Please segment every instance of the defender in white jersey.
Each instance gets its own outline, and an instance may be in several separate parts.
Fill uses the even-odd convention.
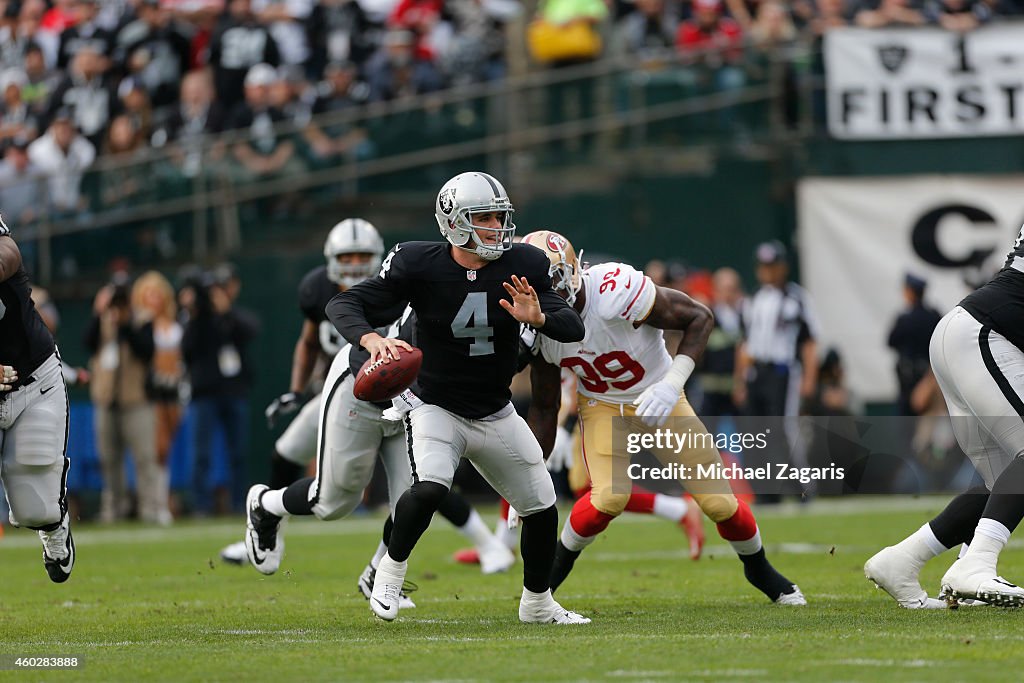
[[[523,241],[545,251],[551,264],[552,286],[581,314],[587,331],[583,341],[563,344],[538,334],[531,374],[533,393],[530,422],[546,454],[554,443],[556,424],[549,418],[560,399],[560,368],[569,368],[578,376],[578,399],[584,458],[592,483],[591,492],[577,500],[560,536],[551,582],[554,591],[568,575],[577,557],[625,508],[631,493],[628,454],[616,451],[612,433],[614,418],[628,418],[620,424],[632,433],[663,426],[670,416],[691,432],[707,435],[682,390],[707,342],[714,319],[708,308],[677,291],[657,286],[642,273],[622,262],[596,265],[582,272],[572,245],[561,235],[546,230],[528,234]],[[682,482],[705,514],[716,523],[720,535],[732,544],[744,564],[745,577],[775,603],[791,605],[807,604],[798,587],[779,573],[767,562],[755,519],[748,506],[734,496],[724,479],[692,479]],[[723,465],[712,439],[693,438],[690,450],[655,452],[663,464],[676,463],[687,467]],[[673,359],[665,348],[664,329],[682,330],[684,334]]]

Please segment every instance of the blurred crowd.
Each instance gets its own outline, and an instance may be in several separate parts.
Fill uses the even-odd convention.
[[[195,177],[213,158],[225,177],[241,181],[277,176],[374,155],[374,143],[364,130],[343,124],[315,125],[316,115],[456,86],[502,79],[507,71],[506,48],[524,37],[507,30],[513,18],[516,26],[528,25],[526,43],[535,60],[554,68],[621,54],[655,62],[672,52],[717,88],[733,90],[746,82],[753,51],[816,40],[835,27],[937,26],[966,32],[986,22],[1021,13],[1020,0],[651,0],[541,0],[534,17],[522,17],[523,7],[515,0],[5,0],[0,0],[0,204],[19,225],[29,226],[44,213],[58,219],[79,216],[92,205],[116,210]],[[108,173],[92,187],[83,188],[83,173],[105,155],[130,161],[154,147],[169,149],[172,160],[156,183],[129,170]],[[203,135],[242,129],[241,141],[204,159]],[[294,135],[280,132],[282,122],[293,123]]]

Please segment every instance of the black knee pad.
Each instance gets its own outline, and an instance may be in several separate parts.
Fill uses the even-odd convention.
[[[413,484],[407,492],[420,504],[428,507],[432,510],[437,510],[447,495],[448,495],[449,489],[443,485],[435,482],[425,481],[418,481]]]

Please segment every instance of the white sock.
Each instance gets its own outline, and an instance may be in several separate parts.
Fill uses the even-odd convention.
[[[1010,532],[1001,522],[988,518],[981,518],[975,531],[974,537],[967,552],[965,553],[964,558],[983,563],[995,573],[1000,552],[1009,540]]]
[[[929,560],[948,550],[936,537],[929,523],[925,523],[915,532],[895,546],[909,554],[921,567]]]
[[[979,521],[975,533],[975,543],[979,534],[993,540],[998,541],[1000,549],[1008,543],[1011,534],[1010,530],[1001,523],[993,519],[982,517]]]
[[[568,550],[576,552],[581,551],[595,540],[597,536],[586,537],[579,534],[572,528],[570,520],[567,519],[563,527],[560,537],[562,543]]]
[[[677,522],[682,520],[686,515],[688,508],[688,503],[684,498],[676,496],[670,496],[662,494],[656,494],[654,498],[653,510],[653,514],[657,516],[668,520]]]
[[[476,546],[479,548],[489,545],[495,539],[477,511],[474,508],[470,513],[468,520],[464,525],[457,529]]]
[[[382,557],[377,568],[377,578],[396,579],[403,582],[408,566],[408,561],[397,562],[391,558],[389,554],[385,553],[384,557]]]
[[[758,552],[762,548],[762,544],[759,528],[752,537],[746,540],[740,541],[729,541],[732,548],[739,555],[752,555]]]
[[[260,504],[268,513],[281,517],[287,517],[291,514],[285,509],[283,501],[283,496],[285,489],[264,491],[260,499]]]
[[[536,593],[524,587],[523,590],[521,601],[527,603],[547,602],[547,601],[552,599],[550,589],[542,593]]]
[[[370,561],[370,566],[374,569],[378,568],[381,560],[387,552],[387,547],[382,540],[379,544],[377,549]]]

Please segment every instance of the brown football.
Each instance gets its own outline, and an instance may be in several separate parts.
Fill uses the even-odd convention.
[[[422,362],[422,352],[414,347],[412,351],[400,350],[400,357],[387,364],[380,360],[372,364],[369,359],[363,365],[356,376],[353,391],[356,399],[373,402],[388,401],[412,385],[418,375]]]

